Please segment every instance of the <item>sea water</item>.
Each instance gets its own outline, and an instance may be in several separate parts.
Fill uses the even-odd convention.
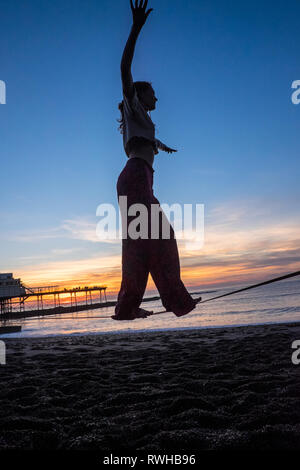
[[[204,328],[261,324],[291,322],[300,321],[300,279],[292,279],[278,282],[202,304],[198,304],[194,310],[187,315],[179,318],[171,313],[167,313],[151,316],[145,319],[137,319],[133,321],[115,321],[110,318],[114,313],[114,307],[108,307],[92,310],[82,311],[78,313],[69,313],[27,318],[13,321],[10,323],[22,325],[22,331],[18,333],[0,335],[0,339],[5,337],[14,338],[35,337],[59,335],[78,335],[149,331],[156,331],[176,329]],[[202,294],[202,301],[243,287],[239,285],[220,289],[204,289],[199,286],[189,290],[195,299]],[[143,302],[141,306],[146,309],[156,312],[164,310],[160,300]]]

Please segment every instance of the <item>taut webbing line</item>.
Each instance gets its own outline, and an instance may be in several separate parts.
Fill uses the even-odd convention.
[[[300,271],[297,271],[292,273],[282,276],[266,281],[253,285],[240,289],[224,294],[202,301],[198,302],[198,306],[204,303],[231,295],[261,286],[265,285],[279,281],[300,275]],[[165,311],[161,311],[153,313],[152,315],[155,315],[163,313],[167,313],[166,309]]]
[[[297,272],[292,273],[282,276],[266,281],[253,285],[237,290],[221,295],[212,298],[199,302],[199,304],[200,304],[231,295],[261,286],[286,279],[300,275],[300,271],[295,271]]]

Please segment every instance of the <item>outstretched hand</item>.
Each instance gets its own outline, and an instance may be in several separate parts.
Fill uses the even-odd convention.
[[[177,152],[177,150],[170,148],[166,146],[164,150],[165,152],[170,153]]]
[[[142,28],[146,21],[153,8],[150,8],[146,13],[146,9],[148,2],[148,0],[140,0],[139,4],[138,5],[138,0],[135,0],[135,6],[133,6],[133,2],[134,1],[130,0],[131,7],[133,18],[133,24],[139,28]]]

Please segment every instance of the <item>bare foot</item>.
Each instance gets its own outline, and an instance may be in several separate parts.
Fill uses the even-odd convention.
[[[149,311],[142,308],[138,308],[138,309],[135,313],[136,318],[145,318],[150,315],[153,314],[153,311]]]
[[[123,317],[116,315],[112,315],[111,318],[115,320],[124,321],[128,321],[133,320],[137,317],[133,316],[127,317]]]
[[[138,308],[135,312],[131,314],[124,317],[123,315],[123,317],[115,315],[111,316],[112,319],[116,320],[131,321],[137,318],[145,318],[150,315],[153,314],[153,311],[149,311],[141,308]]]

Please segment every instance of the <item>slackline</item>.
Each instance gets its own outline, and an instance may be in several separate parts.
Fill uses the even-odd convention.
[[[272,283],[280,281],[286,279],[298,276],[300,275],[300,271],[296,271],[296,272],[291,273],[266,281],[256,284],[240,289],[224,294],[207,299],[203,301],[200,301],[199,304],[201,304],[215,300],[221,298],[241,292],[255,288]],[[165,313],[168,311],[163,311],[154,313],[154,315],[156,314]]]
[[[244,291],[255,288],[275,282],[279,281],[300,275],[300,270],[296,272],[292,273],[279,277],[253,285],[228,293],[218,296],[202,301],[199,303],[204,303],[210,301],[223,297],[231,295]]]

